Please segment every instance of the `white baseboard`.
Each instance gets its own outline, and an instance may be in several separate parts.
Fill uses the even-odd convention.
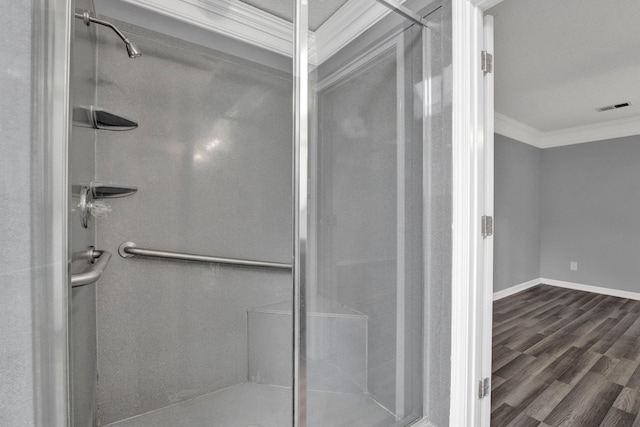
[[[540,278],[540,283],[546,284],[559,287],[577,290],[600,294],[617,297],[635,300],[640,300],[640,293],[607,288],[583,284],[576,283],[544,278]]]
[[[544,284],[564,288],[600,294],[617,297],[635,300],[640,300],[640,293],[633,292],[601,287],[596,286],[545,278],[539,278],[513,286],[504,290],[493,293],[493,300],[495,301],[523,291],[540,284]]]
[[[495,301],[512,295],[518,293],[542,283],[540,277],[535,279],[531,280],[511,287],[497,292],[494,292],[493,296],[493,300]]]

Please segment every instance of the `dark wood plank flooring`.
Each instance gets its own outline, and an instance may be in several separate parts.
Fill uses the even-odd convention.
[[[494,302],[491,427],[516,426],[627,426],[640,427],[640,301],[619,298],[543,285],[539,285],[517,294]]]

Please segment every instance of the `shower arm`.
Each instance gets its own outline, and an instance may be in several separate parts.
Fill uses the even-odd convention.
[[[82,19],[86,26],[90,26],[91,22],[98,24],[111,28],[125,43],[130,43],[129,39],[116,27],[112,24],[106,21],[96,18],[91,15],[89,11],[86,10],[82,13],[75,13],[75,18]]]
[[[135,57],[141,55],[137,49],[129,39],[114,25],[109,22],[102,20],[92,16],[88,10],[85,10],[81,13],[75,12],[75,18],[82,19],[86,26],[90,26],[91,23],[94,23],[105,26],[113,30],[121,39],[125,44],[129,53],[129,57]],[[134,49],[133,53],[129,50],[132,46]]]

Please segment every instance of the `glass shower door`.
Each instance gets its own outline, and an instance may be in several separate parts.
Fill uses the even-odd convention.
[[[143,56],[130,60],[120,40],[107,30],[99,29],[91,52],[82,58],[91,72],[94,105],[136,121],[138,128],[127,132],[91,130],[96,175],[85,180],[138,187],[133,197],[111,200],[110,216],[90,219],[97,246],[114,254],[111,264],[94,289],[97,352],[91,364],[99,366],[95,399],[85,399],[87,415],[97,406],[93,422],[121,427],[204,425],[226,426],[401,427],[423,416],[424,212],[426,184],[424,30],[376,3],[357,0],[311,3],[297,1],[241,1],[226,11],[207,1],[148,0],[155,8],[130,0],[94,0],[97,14],[113,23],[137,45]],[[203,261],[208,256],[295,264],[292,270]],[[312,9],[308,20],[293,15],[293,6]],[[363,21],[361,6],[378,18]],[[290,37],[297,28],[296,50]]]
[[[96,393],[74,396],[74,410],[87,416],[76,417],[76,425],[112,425],[120,427],[233,426],[261,425],[277,427],[291,425],[292,303],[292,85],[291,46],[278,53],[260,46],[258,41],[239,40],[227,29],[234,26],[226,11],[202,3],[198,7],[177,1],[163,1],[164,8],[146,8],[138,2],[95,1],[95,15],[117,27],[143,54],[131,59],[121,39],[109,27],[89,27],[98,34],[86,53],[75,58],[91,71],[87,77],[71,84],[87,86],[92,99],[74,98],[75,107],[92,106],[136,122],[138,127],[130,130],[78,129],[75,136],[90,134],[79,142],[96,153],[89,156],[92,168],[85,181],[138,188],[131,197],[106,199],[112,210],[109,216],[89,219],[98,248],[112,253],[111,262],[85,302],[84,309],[95,310],[95,325],[84,323],[77,310],[72,315],[73,328],[84,327],[93,340],[73,340],[74,352],[85,349],[95,355],[86,379],[97,382]],[[278,23],[284,35],[292,36],[290,22],[248,4],[242,9],[265,21]],[[277,263],[288,268],[243,265],[236,260],[251,260]],[[293,3],[288,1],[279,12],[291,14]],[[209,262],[206,257],[228,258],[233,262]],[[248,37],[266,29],[243,28]],[[80,224],[77,210],[71,209],[71,221]],[[88,32],[83,20],[77,19],[78,28]]]
[[[388,16],[338,50],[321,44],[322,34],[315,33],[315,49],[310,57],[309,76],[311,114],[309,134],[309,268],[306,285],[306,355],[304,363],[307,386],[305,392],[307,425],[315,427],[350,426],[372,427],[403,426],[422,417],[423,253],[423,87],[422,26],[407,23],[395,16]]]

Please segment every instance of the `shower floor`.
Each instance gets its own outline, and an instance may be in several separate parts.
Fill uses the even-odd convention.
[[[204,427],[283,427],[291,425],[291,390],[283,387],[250,383],[245,383],[225,389],[111,424],[108,427],[179,427],[183,426]],[[394,425],[396,421],[393,415],[366,395],[311,391],[308,394],[308,425],[320,427],[386,427]]]

